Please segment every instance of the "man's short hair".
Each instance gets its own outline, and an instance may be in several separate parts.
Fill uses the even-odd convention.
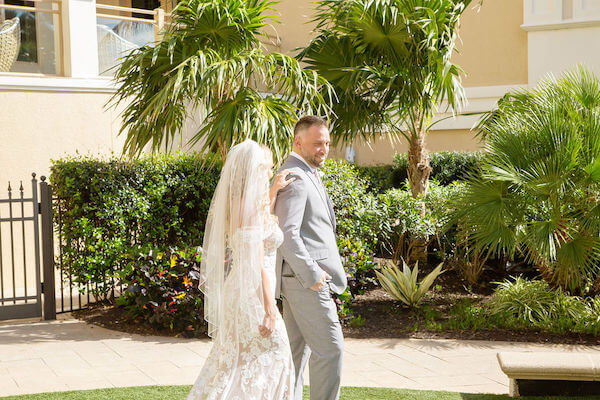
[[[327,121],[323,118],[318,116],[308,115],[309,116],[304,116],[300,118],[297,122],[294,127],[294,138],[297,138],[298,133],[309,128],[313,126],[325,126],[327,129],[328,127]]]

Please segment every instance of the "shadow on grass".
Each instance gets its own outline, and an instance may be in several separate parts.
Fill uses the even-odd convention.
[[[600,400],[600,396],[524,396],[518,398],[525,400]],[[460,393],[460,398],[466,400],[489,400],[512,399],[507,395],[500,395],[478,394]]]

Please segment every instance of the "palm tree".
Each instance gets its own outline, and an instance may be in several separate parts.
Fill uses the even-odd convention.
[[[547,77],[534,90],[509,93],[498,102],[498,109],[488,114],[481,122],[482,133],[485,137],[487,153],[481,162],[481,170],[470,178],[466,191],[457,202],[457,212],[454,218],[460,229],[472,242],[474,251],[484,250],[487,254],[513,256],[522,253],[539,270],[547,281],[572,291],[581,291],[586,279],[597,278],[599,269],[600,237],[600,80],[585,68],[580,67],[558,79]]]
[[[313,71],[303,71],[297,60],[276,52],[267,52],[262,42],[265,27],[276,20],[268,14],[275,2],[267,0],[181,0],[173,12],[173,24],[165,33],[162,41],[153,46],[148,45],[135,50],[126,56],[115,72],[119,88],[110,101],[110,105],[126,104],[120,134],[127,134],[123,152],[135,157],[149,144],[153,150],[168,149],[181,130],[187,117],[200,116],[201,126],[191,139],[190,144],[201,142],[203,151],[210,151],[224,156],[231,145],[249,138],[271,146],[277,160],[282,160],[290,146],[293,126],[299,114],[306,113],[328,114],[328,107],[324,98],[330,90],[326,81]]]
[[[398,139],[402,134],[409,143],[408,157],[409,163],[408,176],[413,197],[426,194],[431,169],[424,139],[440,103],[445,100],[453,111],[459,109],[464,100],[464,91],[461,85],[460,68],[450,61],[456,39],[459,17],[472,0],[320,0],[317,10],[317,36],[299,55],[300,59],[330,82],[334,88],[336,97],[331,98],[335,115],[334,126],[334,143],[351,142],[358,137],[368,141],[382,132]]]

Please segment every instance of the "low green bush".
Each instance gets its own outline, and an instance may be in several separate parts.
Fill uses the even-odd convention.
[[[596,335],[600,335],[600,297],[590,298],[584,298],[569,295],[561,289],[553,289],[543,280],[528,280],[517,276],[517,278],[499,283],[489,302],[481,304],[468,299],[461,301],[449,309],[450,316],[443,324],[444,328],[460,330],[501,329],[519,330],[523,329],[538,330],[561,334],[571,332]]]
[[[206,333],[206,323],[203,318],[203,305],[202,294],[199,288],[200,272],[201,248],[186,251],[171,249],[164,251],[151,251],[141,254],[130,261],[125,269],[120,273],[122,281],[127,285],[127,289],[117,300],[117,304],[124,306],[131,318],[140,318],[154,328],[159,329],[167,329],[188,336],[200,336]]]
[[[567,294],[561,288],[555,289],[551,288],[545,280],[528,280],[517,276],[514,280],[501,282],[487,305],[490,314],[500,314],[504,316],[508,324],[526,327],[531,326],[557,333],[562,333],[570,331],[584,333],[595,333],[600,332],[600,323],[588,323],[600,316],[595,307],[596,302]]]
[[[344,267],[348,281],[349,290],[353,296],[364,293],[365,290],[372,288],[378,285],[376,278],[375,271],[378,267],[374,259],[372,251],[362,241],[353,241],[347,238],[340,238],[338,241],[338,246],[342,263]]]
[[[377,251],[384,256],[393,256],[397,259],[402,258],[406,260],[412,260],[413,248],[413,244],[417,241],[428,243],[434,238],[437,232],[437,223],[430,213],[421,216],[421,199],[414,199],[409,191],[401,189],[392,189],[378,196],[379,201],[384,205],[387,214],[384,218],[391,223],[391,233],[388,240],[379,240],[380,245]]]
[[[360,176],[355,166],[342,160],[328,160],[320,170],[324,173],[323,183],[334,206],[337,225],[337,234],[340,238],[362,243],[373,250],[377,248],[381,243],[388,241],[391,233],[391,225],[385,205],[381,203],[375,195],[368,192],[366,182]]]
[[[378,285],[375,275],[375,272],[378,266],[374,260],[373,251],[361,241],[355,241],[345,238],[340,237],[337,241],[341,259],[346,275],[348,282],[348,288],[343,294],[334,296],[340,318],[346,322],[355,318],[351,305],[356,295],[363,294],[365,290],[372,288]]]
[[[429,245],[430,250],[438,254],[440,260],[445,261],[453,255],[456,226],[448,225],[449,217],[449,208],[452,204],[451,200],[464,190],[464,182],[454,182],[446,186],[438,184],[435,180],[431,180],[428,194],[422,199],[414,199],[406,186],[402,189],[391,189],[377,197],[387,210],[387,220],[391,221],[392,232],[387,241],[381,240],[379,251],[381,255],[388,256],[394,254],[405,259],[410,259],[410,244],[416,240],[423,241]],[[421,216],[421,205],[424,201],[426,208],[426,214]]]

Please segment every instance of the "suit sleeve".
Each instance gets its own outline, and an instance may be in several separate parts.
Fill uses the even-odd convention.
[[[307,199],[307,192],[304,180],[296,175],[296,180],[283,189],[279,191],[275,206],[275,213],[278,218],[280,227],[284,235],[284,239],[283,243],[279,249],[283,256],[284,260],[288,262],[303,287],[309,288],[319,281],[322,277],[323,271],[309,254],[300,235],[300,230],[304,215]]]

